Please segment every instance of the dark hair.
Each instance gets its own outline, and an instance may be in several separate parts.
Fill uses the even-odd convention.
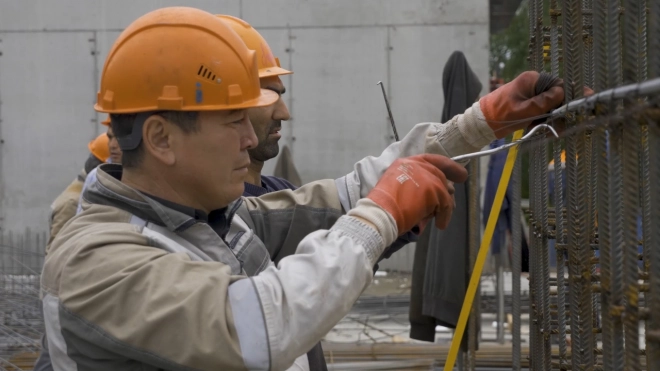
[[[200,129],[197,123],[198,117],[198,112],[194,111],[163,111],[153,113],[160,116],[179,127],[185,134],[196,132]],[[137,114],[111,114],[111,126],[115,136],[119,138],[129,136],[132,132]],[[137,148],[133,150],[126,150],[122,152],[122,166],[125,168],[133,168],[138,166],[142,160],[144,153],[143,143],[141,141]]]

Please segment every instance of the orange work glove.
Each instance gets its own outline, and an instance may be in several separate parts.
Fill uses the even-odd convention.
[[[535,95],[535,88],[540,76],[538,72],[532,71],[526,71],[510,82],[481,98],[479,102],[480,107],[488,124],[498,139],[505,137],[517,130],[525,128],[531,123],[534,116],[543,115],[560,106],[564,99],[564,91],[562,86],[554,86],[541,94]],[[531,120],[517,123],[511,123],[507,121],[522,120],[527,118]]]
[[[455,204],[453,197],[454,186],[448,182],[462,183],[467,179],[468,173],[464,167],[444,156],[428,154],[424,154],[395,160],[366,197],[369,198],[389,213],[396,221],[399,235],[408,231],[421,222],[425,223],[432,217],[436,217],[436,226],[441,229],[446,228],[450,220]]]

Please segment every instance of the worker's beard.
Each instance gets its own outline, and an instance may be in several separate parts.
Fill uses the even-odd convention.
[[[259,140],[259,143],[257,147],[248,151],[251,159],[257,161],[264,162],[276,157],[279,153],[279,137],[271,137],[270,133],[278,132],[281,128],[281,123],[280,119],[275,121],[272,121],[268,128]]]

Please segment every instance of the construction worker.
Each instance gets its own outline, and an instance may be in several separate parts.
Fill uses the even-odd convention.
[[[78,175],[54,201],[51,205],[50,226],[50,234],[45,251],[47,254],[52,242],[62,228],[75,214],[82,188],[89,172],[110,158],[109,139],[105,132],[89,142],[88,147],[90,152],[83,168]]]
[[[281,67],[279,59],[274,56],[270,47],[267,42],[250,24],[239,18],[228,15],[216,15],[239,35],[248,48],[255,51],[257,60],[261,88],[270,90],[278,94],[279,98],[274,104],[264,107],[253,108],[247,111],[259,143],[255,148],[248,150],[250,157],[250,164],[246,179],[244,196],[260,196],[267,193],[284,189],[294,190],[298,188],[285,179],[272,176],[266,176],[261,174],[262,169],[265,162],[274,158],[279,154],[279,140],[282,121],[287,121],[291,118],[285,102],[281,97],[287,92],[280,76],[294,73]]]
[[[339,179],[313,182],[293,191],[285,190],[254,198],[241,198],[249,164],[248,151],[258,144],[245,109],[276,103],[278,95],[260,87],[255,55],[225,23],[213,15],[197,9],[178,7],[155,10],[130,24],[115,42],[106,59],[95,109],[112,114],[112,127],[123,152],[122,165],[101,164],[95,181],[84,194],[83,211],[68,223],[53,243],[42,273],[44,316],[53,365],[56,370],[81,368],[99,370],[136,369],[263,369],[284,370],[295,364],[308,367],[306,353],[345,315],[372,278],[372,267],[384,250],[400,234],[434,216],[438,228],[446,227],[453,211],[452,182],[465,182],[467,171],[448,157],[477,150],[486,144],[530,123],[527,119],[560,105],[564,90],[557,86],[536,97],[532,91],[539,75],[531,71],[499,89],[448,122],[418,124],[404,139],[388,147],[379,157],[367,157],[356,164],[353,172]],[[291,245],[297,246],[296,253],[273,265],[268,254]],[[524,119],[516,125],[501,123]]]
[[[110,116],[101,123],[107,127],[106,133],[101,134],[88,144],[90,154],[82,171],[57,199],[52,204],[50,235],[45,252],[48,253],[52,242],[65,223],[69,221],[80,209],[80,201],[83,192],[88,185],[91,184],[90,179],[95,178],[96,169],[98,165],[106,162],[115,163],[121,163],[121,151],[110,126]],[[47,371],[52,369],[47,343],[44,337],[42,337],[42,349],[34,367],[35,371]]]
[[[119,144],[110,124],[111,120],[109,114],[106,120],[102,121],[101,124],[107,127],[106,132],[108,140],[109,157],[106,162],[109,163],[121,164],[122,154]],[[96,181],[96,174],[97,168],[90,171],[83,185],[81,193],[78,200],[78,204],[76,214],[82,211],[82,196],[87,188]]]
[[[286,90],[279,76],[291,74],[292,72],[281,67],[279,59],[274,56],[270,47],[264,38],[249,24],[243,20],[229,15],[216,15],[238,34],[249,49],[255,51],[259,74],[261,88],[274,91],[279,96],[276,102],[270,106],[252,108],[247,111],[258,141],[257,147],[247,150],[251,160],[246,178],[243,196],[250,197],[257,197],[272,192],[287,189],[294,190],[298,188],[285,179],[274,176],[267,176],[261,174],[264,163],[276,157],[279,152],[279,144],[281,125],[282,121],[289,121],[290,115],[287,107],[282,97]],[[320,341],[312,349],[307,352],[307,361],[309,370],[328,370]],[[293,254],[295,250],[290,251],[281,251],[275,256],[270,256],[271,260],[277,262],[286,256]]]

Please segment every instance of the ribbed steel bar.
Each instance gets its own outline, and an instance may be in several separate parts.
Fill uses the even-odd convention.
[[[602,359],[604,370],[608,371],[613,370],[612,359],[612,345],[613,337],[612,318],[609,314],[610,292],[610,275],[612,263],[611,259],[610,230],[610,201],[608,147],[608,135],[606,127],[601,127],[596,132],[598,177],[597,181],[598,187],[598,228],[600,259],[601,308],[602,318],[602,340],[603,354]]]
[[[638,81],[645,81],[648,77],[648,56],[647,52],[648,36],[648,25],[647,4],[647,0],[639,0],[639,5],[637,13],[638,23],[638,50],[637,67],[638,65],[637,73]]]
[[[624,240],[622,232],[623,228],[622,211],[623,196],[622,161],[622,143],[621,139],[622,129],[621,124],[617,124],[611,131],[609,152],[610,168],[610,220],[611,242],[611,286],[610,307],[605,314],[612,316],[612,345],[611,358],[613,370],[625,370],[624,355],[623,323],[620,311],[623,304],[623,279],[622,275],[623,247]],[[608,79],[607,88],[613,88],[622,84],[621,71],[621,31],[620,20],[621,0],[607,0],[607,39],[609,49],[607,54],[608,60]],[[610,103],[610,110],[615,111],[618,105],[615,101]]]
[[[660,332],[660,250],[657,243],[660,243],[660,208],[660,171],[656,170],[650,173],[651,203],[651,223],[654,227],[652,233],[649,237],[653,246],[650,252],[651,256],[650,273],[650,298],[646,305],[650,308],[651,316],[647,338],[648,370],[656,370],[660,369],[660,341],[649,339],[648,335],[653,332],[657,333]],[[651,121],[649,127],[649,152],[650,161],[655,164],[660,163],[660,123],[656,121]],[[652,4],[651,15],[651,21],[660,20],[660,5],[656,6]],[[660,60],[651,59],[651,71],[655,69],[654,63]],[[652,50],[654,45],[660,48],[657,42],[650,40]],[[654,27],[660,28],[660,25]]]
[[[536,234],[538,252],[537,257],[537,273],[536,280],[538,289],[537,293],[540,300],[536,300],[537,306],[541,318],[538,324],[538,343],[542,356],[541,371],[551,370],[552,355],[551,348],[550,305],[549,260],[547,234],[548,227],[547,152],[547,142],[540,140],[536,146],[536,154],[532,160],[536,167],[536,180],[538,184],[535,188],[536,208],[534,217],[538,221],[537,236]],[[540,72],[544,70],[543,41],[543,20],[544,0],[533,0],[535,3],[535,36],[536,42],[534,46],[535,69]]]
[[[554,180],[553,201],[555,209],[555,244],[557,264],[556,263],[557,286],[557,324],[559,351],[560,370],[569,370],[568,366],[566,334],[566,287],[564,275],[565,263],[564,255],[566,251],[562,248],[567,243],[564,234],[565,226],[563,212],[565,205],[564,201],[563,172],[563,168],[561,156],[563,140],[558,140],[553,143],[554,175]],[[552,75],[559,76],[559,35],[558,26],[559,2],[556,0],[550,0],[550,48],[551,70]]]
[[[547,235],[548,227],[548,176],[547,169],[548,147],[547,141],[539,140],[539,145],[538,156],[536,160],[539,171],[539,178],[540,186],[537,190],[539,193],[539,209],[541,221],[541,227],[539,237],[540,248],[541,277],[541,281],[543,300],[542,314],[543,318],[542,327],[544,362],[544,370],[550,370],[552,354],[551,352],[550,297],[550,275],[548,243]]]
[[[648,49],[649,61],[648,70],[650,78],[660,78],[660,1],[649,1],[649,8],[650,10],[648,18]]]
[[[558,20],[558,16],[559,12],[557,0],[550,0],[550,19],[551,23],[550,28],[550,49],[551,69],[551,73],[554,77],[559,75],[559,43]]]
[[[594,86],[594,59],[593,36],[593,6],[594,0],[583,0],[583,24],[585,32],[584,37],[584,82],[587,86],[592,87]]]
[[[522,250],[522,230],[520,207],[521,209],[521,156],[518,156],[515,163],[510,186],[512,187],[511,208],[512,212],[511,221],[512,249],[512,315],[513,319],[512,328],[512,347],[513,371],[521,371],[521,278]]]
[[[587,170],[590,174],[586,177],[587,183],[587,201],[590,222],[587,226],[587,232],[590,240],[595,233],[596,223],[596,169],[595,162],[593,158],[594,148],[593,134],[587,131],[585,147],[585,153],[580,156],[587,162]],[[593,10],[594,0],[583,0],[583,26],[585,31],[584,40],[584,82],[586,86],[593,87],[595,78],[594,51],[593,20]],[[599,311],[598,294],[594,293],[592,296],[592,314],[593,322],[592,327],[599,328]],[[596,266],[592,264],[591,269],[592,275],[596,274]],[[595,257],[597,252],[593,252]]]
[[[534,42],[532,44],[532,59],[533,61],[532,68],[539,72],[543,70],[544,59],[543,50],[543,0],[530,0],[530,3],[533,3],[533,6],[530,10],[530,25],[533,37]]]
[[[651,220],[651,194],[650,177],[651,169],[649,141],[649,122],[646,118],[642,118],[640,129],[641,140],[640,147],[640,158],[641,202],[642,224],[642,232],[644,263],[644,272],[648,273],[650,266],[650,252],[653,248],[653,241],[651,235],[653,226]],[[648,0],[641,0],[641,4],[638,14],[639,33],[638,48],[638,81],[645,81],[648,77],[648,16],[647,14]],[[644,320],[645,332],[649,332],[650,328],[650,324],[648,320]],[[651,357],[648,351],[645,356],[647,365],[651,363],[650,359]],[[644,302],[648,304],[648,293],[644,293]],[[645,343],[644,350],[648,348]]]
[[[639,357],[639,334],[638,311],[639,289],[637,279],[638,265],[637,218],[639,214],[639,170],[638,165],[639,128],[637,122],[628,122],[623,133],[623,183],[625,191],[623,201],[624,227],[624,275],[624,295],[626,304],[625,308],[624,323],[626,370],[636,371],[641,369]],[[623,31],[624,40],[623,65],[623,83],[630,83],[639,82],[640,59],[640,17],[639,13],[647,11],[642,6],[642,0],[625,0],[624,24]],[[627,108],[635,105],[635,100],[626,100],[624,103]]]
[[[538,159],[540,155],[538,142],[534,141],[531,144],[532,149],[529,156],[530,174],[534,177],[530,179],[530,203],[532,215],[532,221],[530,255],[530,282],[533,286],[534,294],[531,301],[533,310],[535,314],[533,324],[534,342],[533,340],[534,350],[533,355],[537,358],[534,362],[535,369],[542,370],[545,366],[545,357],[542,326],[544,322],[543,310],[544,306],[543,285],[541,267],[541,241],[540,237],[542,225],[540,207],[541,202],[539,190],[541,186],[540,177],[540,170],[538,164]]]
[[[594,136],[592,131],[587,131],[585,138],[585,152],[583,156],[587,164],[588,175],[586,179],[588,195],[587,194],[589,219],[590,221],[587,227],[589,243],[599,246],[591,242],[596,233],[596,184],[597,180],[596,175],[596,161],[594,157],[594,151],[595,144]],[[592,326],[595,328],[600,328],[600,324],[599,315],[600,311],[599,304],[599,293],[592,293],[592,300],[593,322]],[[596,264],[591,265],[591,274],[593,278],[597,273]],[[597,251],[593,251],[594,258],[598,258]],[[597,337],[594,341],[598,341]]]
[[[542,337],[540,332],[542,303],[543,298],[540,285],[538,260],[539,254],[539,242],[536,231],[536,226],[539,221],[538,206],[539,201],[537,191],[539,186],[538,179],[538,168],[534,163],[534,154],[538,145],[531,143],[532,153],[530,153],[530,205],[533,221],[530,232],[530,248],[529,253],[530,275],[530,343],[531,369],[541,370],[544,364],[543,359]],[[529,0],[530,56],[530,68],[537,71],[543,70],[543,50],[542,29],[539,25],[542,20],[543,0]],[[541,19],[538,18],[541,13]]]
[[[470,162],[469,166],[468,195],[469,239],[469,272],[471,272],[476,260],[477,252],[479,247],[481,226],[480,219],[480,209],[479,205],[480,199],[479,185],[480,163],[478,159]],[[472,371],[476,369],[476,353],[478,345],[478,335],[479,307],[480,300],[474,300],[470,318],[468,324],[468,357],[467,368]]]
[[[653,225],[651,223],[651,189],[650,180],[651,169],[649,139],[649,125],[648,120],[644,119],[640,127],[641,138],[640,149],[641,149],[640,158],[641,205],[642,221],[643,260],[643,271],[648,277],[650,265],[650,252],[653,247],[652,237],[651,239]],[[649,321],[645,321],[645,332],[649,332]],[[646,306],[648,309],[648,295],[646,292],[644,296]],[[649,353],[646,353],[646,363],[649,364]],[[648,279],[644,282],[648,284]]]
[[[619,123],[611,130],[609,159],[610,163],[610,206],[611,210],[610,217],[611,245],[611,285],[610,307],[608,313],[613,319],[612,360],[613,370],[624,370],[625,365],[624,356],[623,326],[621,310],[623,306],[623,271],[622,267],[624,238],[623,231],[623,171],[622,160],[623,144],[622,140],[623,130],[623,125]]]
[[[639,354],[639,314],[638,305],[639,297],[638,274],[638,257],[637,220],[639,213],[638,201],[639,193],[638,159],[639,129],[637,123],[628,123],[623,133],[624,150],[623,155],[624,199],[624,261],[624,295],[626,304],[624,320],[625,340],[626,370],[636,371],[641,369]]]
[[[603,352],[602,357],[603,370],[608,371],[613,370],[612,355],[613,330],[612,323],[612,318],[609,314],[611,269],[610,210],[609,170],[608,151],[608,135],[606,127],[596,129],[594,140],[596,148],[594,160],[597,172],[596,183],[598,216],[596,221],[598,233],[598,241],[600,256],[600,273],[601,291],[600,310],[602,331],[601,335]],[[608,34],[607,30],[608,24],[607,0],[594,0],[593,36],[594,44],[594,59],[595,75],[594,88],[597,93],[607,89],[608,83],[609,64],[607,62],[609,47],[607,38]],[[599,114],[606,114],[605,109],[601,106]]]
[[[572,370],[591,369],[594,365],[593,351],[594,345],[592,328],[593,316],[591,305],[590,278],[591,274],[589,261],[591,253],[587,232],[588,222],[584,212],[580,212],[580,206],[584,207],[585,193],[586,161],[578,161],[577,154],[583,152],[585,145],[585,136],[581,135],[571,137],[567,140],[566,159],[569,229],[568,242],[570,306],[571,314]],[[564,55],[564,71],[565,93],[567,101],[581,97],[584,84],[584,46],[582,20],[582,1],[574,0],[565,0],[562,9],[563,22],[562,35]]]
[[[566,363],[567,359],[566,328],[566,300],[565,267],[565,251],[562,247],[566,245],[566,240],[564,232],[565,225],[564,221],[563,212],[565,205],[563,192],[564,188],[563,175],[564,172],[561,159],[562,147],[562,141],[556,141],[553,147],[555,184],[554,191],[554,198],[556,225],[556,239],[555,243],[557,260],[557,300],[559,344],[559,354],[561,363],[566,365],[565,371],[569,369]]]
[[[651,200],[651,223],[653,227],[651,237],[651,256],[649,285],[651,289],[648,305],[651,313],[651,318],[649,322],[649,332],[660,332],[660,245],[660,228],[657,228],[660,224],[660,173],[657,169],[657,165],[660,161],[660,123],[652,120],[649,125],[649,152],[650,162],[656,166],[656,170],[651,172],[650,188]],[[651,78],[660,78],[660,1],[650,1],[648,44],[649,62],[649,74]],[[647,337],[647,346],[648,362],[647,369],[652,370],[660,369],[660,341],[652,341]]]

